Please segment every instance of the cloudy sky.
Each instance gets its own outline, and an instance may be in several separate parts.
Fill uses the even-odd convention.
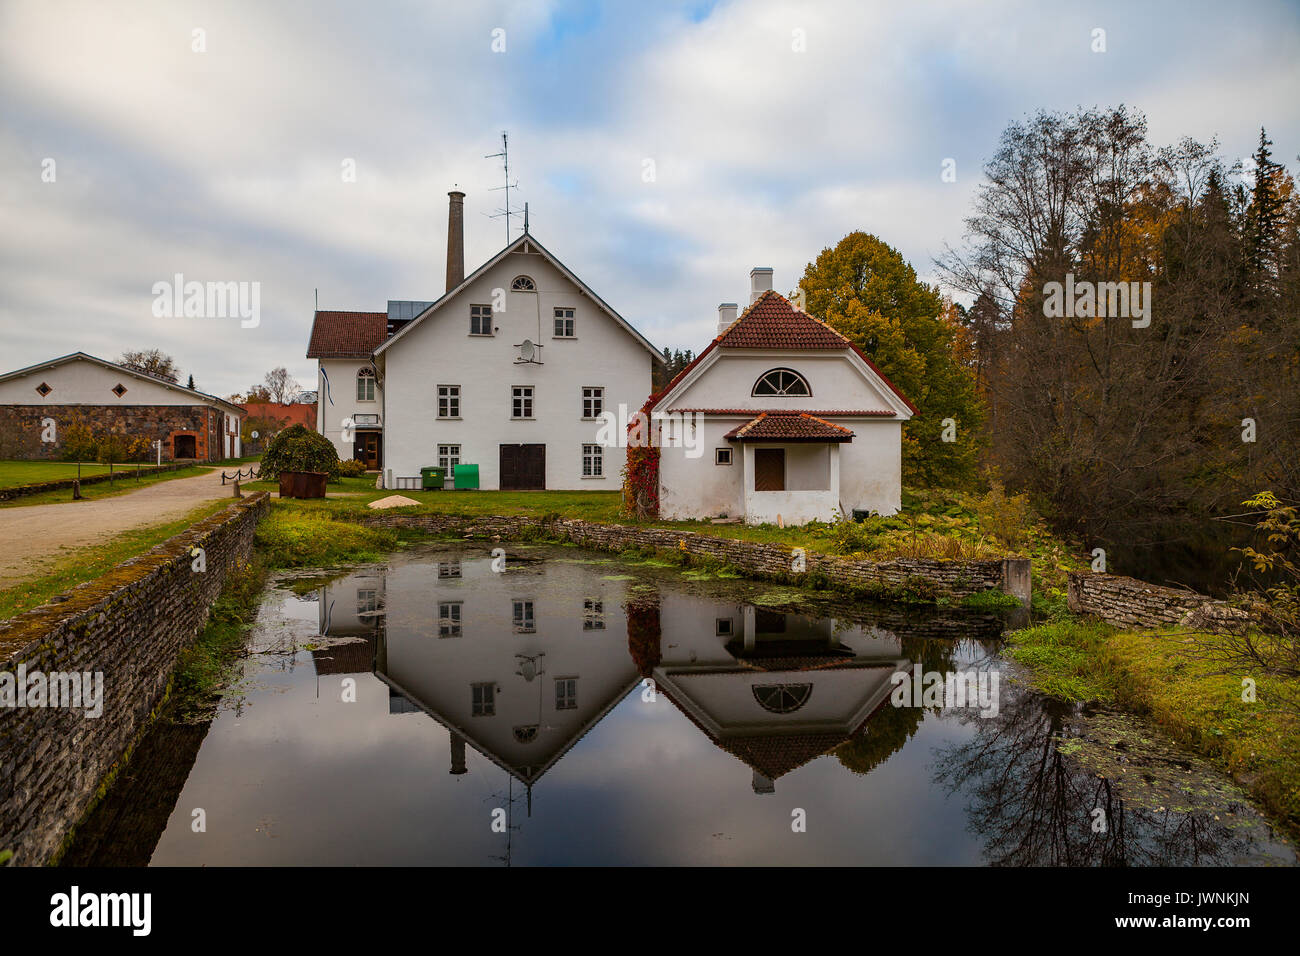
[[[508,129],[518,205],[530,203],[532,233],[659,346],[699,349],[713,332],[718,301],[744,299],[751,265],[772,266],[778,291],[790,290],[810,258],[855,228],[868,230],[895,245],[928,280],[944,243],[959,244],[982,169],[1007,124],[1037,110],[1126,104],[1146,113],[1154,143],[1217,136],[1228,159],[1249,155],[1266,125],[1278,159],[1295,169],[1300,137],[1300,2],[1217,3],[918,2],[733,0],[641,3],[535,2],[0,2],[0,322],[4,371],[79,349],[114,360],[126,348],[162,348],[205,390],[223,394],[244,389],[277,364],[314,382],[305,352],[316,289],[322,309],[384,310],[388,298],[434,299],[444,291],[446,192],[456,184],[466,192],[466,261],[472,270],[504,245],[500,161],[487,159]],[[243,329],[237,319],[155,317],[153,286],[179,273],[188,280],[260,282],[261,324]],[[956,162],[956,183],[940,179],[947,158]],[[1096,28],[1105,30],[1105,52],[1092,52]]]

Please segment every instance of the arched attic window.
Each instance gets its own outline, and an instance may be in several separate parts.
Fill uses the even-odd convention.
[[[811,396],[811,390],[805,378],[797,372],[787,368],[776,368],[765,373],[756,382],[752,392],[752,396]]]
[[[358,401],[374,401],[376,380],[374,371],[369,368],[363,368],[358,371],[356,379],[356,395]]]
[[[511,285],[511,291],[516,292],[537,292],[535,281],[529,276],[525,275],[521,275],[514,278]]]
[[[812,683],[792,684],[759,685],[752,687],[753,696],[764,709],[777,714],[791,713],[798,710],[806,704],[811,695]]]

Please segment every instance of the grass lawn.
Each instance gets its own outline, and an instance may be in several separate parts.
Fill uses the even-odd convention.
[[[914,490],[905,491],[902,512],[890,518],[873,517],[864,522],[819,523],[784,529],[773,525],[715,524],[709,521],[648,521],[645,525],[794,548],[799,546],[811,552],[881,559],[892,557],[920,557],[962,559],[996,559],[1013,552],[1034,558],[1034,590],[1048,600],[1063,602],[1066,572],[1087,569],[1082,553],[1051,533],[1037,516],[1027,516],[1017,547],[1008,547],[984,529],[980,503],[970,495]],[[392,491],[375,489],[373,475],[329,484],[325,500],[282,500],[274,496],[273,506],[331,513],[340,518],[372,513],[366,504],[396,493],[417,501],[421,510],[468,516],[499,515],[555,516],[624,524],[636,523],[620,513],[621,493],[616,491]],[[244,489],[277,491],[278,486],[268,480],[244,484]]]
[[[83,499],[96,499],[123,494],[155,483],[196,476],[211,472],[211,468],[204,466],[188,466],[177,470],[144,474],[137,480],[134,471],[123,473],[123,478],[82,486],[81,493]],[[67,488],[20,497],[0,503],[0,508],[30,506],[34,505],[67,502],[72,500],[72,491]],[[118,466],[114,465],[114,474],[118,474]]]
[[[0,461],[0,488],[8,488],[17,486],[71,478],[76,478],[78,474],[78,464],[73,462],[17,461]],[[81,463],[79,472],[84,477],[108,472],[108,466],[96,463]],[[127,466],[115,465],[114,470],[119,470]]]
[[[53,568],[41,576],[0,591],[0,620],[4,620],[43,603],[51,597],[98,577],[125,561],[146,551],[188,528],[192,524],[228,506],[230,501],[222,499],[204,504],[183,517],[174,521],[118,534],[104,544],[77,549],[58,561]]]

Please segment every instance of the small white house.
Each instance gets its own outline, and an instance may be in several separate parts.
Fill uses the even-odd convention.
[[[750,305],[738,319],[736,303],[719,305],[719,335],[650,405],[660,457],[660,514],[670,520],[738,517],[751,524],[774,523],[794,525],[867,511],[893,515],[901,506],[901,427],[917,410],[850,340],[772,290],[772,269],[752,269]]]

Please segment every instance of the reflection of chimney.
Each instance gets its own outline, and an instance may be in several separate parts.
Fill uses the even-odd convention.
[[[755,267],[750,271],[751,287],[750,305],[752,305],[765,291],[773,290],[773,269],[769,267]]]
[[[752,785],[753,791],[757,794],[771,794],[775,792],[775,788],[774,781],[770,779],[755,769],[753,773]]]
[[[736,303],[721,303],[718,307],[718,334],[722,334],[737,318],[738,306]]]
[[[449,773],[453,775],[467,774],[466,759],[466,747],[464,738],[454,732],[450,732],[451,767]]]
[[[449,191],[449,206],[446,271],[446,291],[449,292],[463,281],[464,275],[463,199],[465,194],[457,190]]]

